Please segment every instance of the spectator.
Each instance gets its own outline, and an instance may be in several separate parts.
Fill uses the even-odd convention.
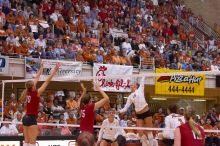
[[[210,109],[208,115],[207,114],[207,119],[211,120],[211,125],[214,126],[216,121],[218,121],[218,116],[216,114],[216,110],[217,109],[214,108]]]
[[[64,136],[72,135],[71,134],[71,132],[67,126],[60,126],[61,131],[61,135]],[[65,123],[64,119],[60,119],[59,122],[59,124],[65,124]]]
[[[55,93],[55,98],[59,99],[58,100],[58,105],[62,107],[66,107],[66,101],[64,99],[64,95],[63,91],[57,91],[56,95]]]
[[[77,120],[75,116],[73,111],[69,111],[71,112],[68,112],[68,118],[66,119],[66,123],[69,124],[74,124],[72,125],[77,124]],[[74,127],[69,127],[69,129],[73,136],[75,133],[76,128]]]
[[[5,14],[6,13],[2,12],[2,7],[0,5],[0,26],[4,26],[5,24]]]
[[[64,113],[64,111],[65,111],[63,107],[58,105],[58,101],[56,98],[54,101],[53,99],[53,104],[51,108],[51,112],[53,113],[53,117],[56,119],[60,117],[60,115]]]
[[[77,103],[75,99],[76,97],[75,92],[69,92],[69,99],[66,100],[66,108],[69,110],[73,110],[77,108]]]
[[[23,116],[21,115],[23,114],[19,113],[15,115],[17,116],[13,118],[12,122],[18,123],[16,122],[22,122],[22,117],[23,119],[24,114]],[[17,129],[19,134],[22,134],[23,132],[23,126],[20,124],[13,124]]]
[[[158,109],[158,113],[155,113],[153,117],[153,124],[157,119],[157,121],[160,126],[158,127],[162,127],[160,128],[164,127],[164,120],[165,116],[163,112],[163,110],[164,109],[160,108]]]
[[[17,109],[16,107],[17,111],[14,113],[13,118],[16,118],[18,114],[21,114],[22,118],[25,114],[24,109],[22,104],[17,104]]]
[[[3,124],[3,125],[0,130],[0,135],[5,136],[14,136],[18,135],[18,131],[15,125],[7,123]],[[11,119],[6,117],[4,120],[5,121],[11,121]]]
[[[45,49],[46,47],[46,40],[44,39],[42,33],[37,40],[35,42],[35,48],[39,48]],[[42,49],[40,49],[40,50],[41,50]]]
[[[127,117],[126,113],[120,121],[120,126],[123,127],[128,127],[128,115]]]
[[[97,51],[96,60],[96,62],[101,63],[103,63],[103,59],[104,59],[102,55],[101,56],[101,51],[99,51],[101,50]]]

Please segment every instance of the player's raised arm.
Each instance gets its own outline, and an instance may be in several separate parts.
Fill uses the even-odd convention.
[[[51,80],[54,76],[58,70],[61,65],[61,63],[57,63],[53,70],[46,80],[41,86],[38,90],[38,94],[39,96],[43,93],[50,82]]]
[[[34,80],[34,84],[36,85],[39,80],[41,75],[43,71],[43,62],[41,62],[40,65],[40,69],[38,71]]]
[[[101,88],[99,84],[95,83],[94,86],[94,88],[98,91],[99,91],[103,98],[99,101],[95,103],[95,106],[94,111],[99,108],[103,106],[107,103],[109,102],[109,97]]]
[[[82,95],[80,97],[77,102],[77,108],[81,107],[80,106],[81,100],[85,95],[87,90],[83,83],[80,84],[83,91]]]

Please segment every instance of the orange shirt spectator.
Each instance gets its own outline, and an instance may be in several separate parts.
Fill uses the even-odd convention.
[[[195,36],[195,35],[194,31],[190,31],[188,34],[189,40],[194,40]]]
[[[90,42],[96,46],[99,46],[99,40],[95,38],[90,38]]]
[[[26,21],[23,15],[22,17],[22,14],[19,14],[15,19],[15,23],[18,24],[19,24],[25,25],[26,23]]]
[[[70,32],[77,32],[77,26],[75,24],[71,23],[68,24]]]
[[[85,32],[86,31],[86,27],[83,21],[81,20],[79,20],[78,25],[78,31],[81,32]]]
[[[82,55],[83,54],[79,54],[79,52],[76,56],[76,60],[79,61],[84,62],[85,61]]]
[[[84,48],[84,51],[83,56],[85,61],[96,61],[96,56],[95,58],[94,54],[90,53],[92,52],[86,49],[88,48]]]
[[[152,22],[152,27],[157,30],[161,29],[160,28],[160,23],[155,21]]]
[[[20,25],[16,28],[15,35],[16,36],[22,36],[20,35],[24,36],[27,36],[27,33],[25,28],[24,30],[22,25]]]
[[[57,19],[59,20],[55,22],[55,25],[57,29],[64,30],[66,27],[66,23],[61,16]]]
[[[37,18],[32,15],[31,14],[28,20],[28,24],[31,25],[38,25],[39,22]]]
[[[202,127],[206,130],[213,130],[213,126],[211,124],[211,120],[209,119],[207,119],[206,124]],[[205,136],[211,136],[213,134],[209,132],[205,134],[207,135]]]
[[[186,41],[187,39],[187,34],[185,32],[181,32],[180,35],[180,40],[182,41]]]
[[[104,63],[111,63],[112,61],[112,56],[109,52],[108,54],[104,55]]]
[[[77,108],[77,103],[73,98],[69,98],[71,99],[66,100],[66,108],[71,110]]]
[[[14,32],[11,27],[11,25],[9,25],[7,31],[6,29],[6,34],[9,35],[14,33]]]
[[[77,124],[77,121],[75,117],[73,112],[69,112],[69,117],[70,118],[66,119],[66,123],[69,124]],[[69,127],[69,130],[73,133],[76,128],[74,127]]]
[[[10,43],[7,45],[6,46],[4,49],[4,52],[7,54],[14,54],[16,49],[16,47],[13,43],[12,41],[11,43]]]
[[[121,64],[121,60],[119,56],[114,54],[115,55],[111,56],[112,60],[112,63],[115,64]]]
[[[101,125],[104,119],[105,118],[101,115],[96,113],[95,116],[95,120],[97,125]]]
[[[10,24],[15,24],[15,21],[16,19],[13,14],[13,11],[12,11],[7,15],[6,16],[6,22],[8,22]]]
[[[29,55],[28,54],[28,51],[29,49],[26,41],[25,40],[21,46],[21,54],[25,56]]]

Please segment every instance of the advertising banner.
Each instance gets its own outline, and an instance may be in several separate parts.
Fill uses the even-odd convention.
[[[49,74],[50,76],[50,73],[55,66],[57,62],[60,62],[62,64],[58,71],[53,80],[58,80],[67,79],[71,80],[71,77],[74,77],[81,76],[82,70],[82,62],[65,61],[57,60],[42,60],[44,68],[41,77],[42,80],[46,79]],[[25,78],[29,79],[34,77],[39,69],[40,68],[40,64],[41,60],[40,59],[26,58],[25,61]]]
[[[1,56],[0,54],[0,74],[8,74],[9,72],[9,57],[5,56]]]
[[[0,146],[20,146],[20,141],[0,141]]]
[[[36,146],[75,146],[75,140],[47,140],[43,141],[45,140],[39,140],[41,141],[37,141]]]
[[[102,79],[98,79],[95,81],[93,82],[98,82],[100,86],[104,91],[117,92],[130,92],[130,90],[131,78],[125,76],[132,75],[133,71],[133,66],[111,65],[113,64],[94,64],[93,71],[93,76],[110,76],[119,75],[123,76],[118,78]]]
[[[188,75],[178,75],[178,72],[183,72],[179,70],[160,69],[156,69],[156,73],[172,73],[177,72],[177,74],[176,75],[166,76],[158,76],[156,77],[155,88],[155,94],[175,95],[181,95],[200,96],[204,96],[205,80],[205,75],[203,74],[199,74],[193,75],[189,73]]]

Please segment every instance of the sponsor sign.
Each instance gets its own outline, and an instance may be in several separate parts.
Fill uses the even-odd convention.
[[[46,141],[40,140],[42,141],[37,141],[36,146],[75,146],[76,142],[75,144],[75,140],[44,140]]]
[[[57,62],[60,62],[62,64],[58,71],[53,80],[71,79],[71,77],[81,76],[82,70],[82,62],[65,61],[55,60],[42,60],[44,65],[43,74],[42,72],[41,78],[42,80],[46,79],[49,74],[50,76],[50,73],[55,66]],[[28,78],[33,78],[36,74],[40,67],[40,61],[39,59],[27,58],[25,60],[25,77]]]
[[[157,76],[156,78],[155,93],[158,94],[177,95],[183,95],[200,96],[204,96],[205,77],[205,75],[203,74],[198,74],[194,75],[189,73],[189,75],[178,75],[178,73],[176,75],[166,76]],[[156,73],[169,73],[180,72],[182,71],[177,70],[161,69],[156,69]]]
[[[76,145],[76,141],[74,140],[40,140],[36,142],[36,146],[74,146]],[[0,141],[0,146],[20,146],[20,141]]]
[[[20,146],[20,141],[0,141],[0,146]]]
[[[133,66],[111,65],[113,64],[94,64],[93,71],[93,76],[112,76],[121,75],[122,77],[106,79],[101,79],[101,78],[94,81],[94,82],[98,82],[100,86],[104,91],[119,92],[130,92],[131,77],[125,77],[131,75],[132,75],[133,71]]]
[[[0,74],[8,74],[9,72],[9,57],[5,56],[0,56]]]

